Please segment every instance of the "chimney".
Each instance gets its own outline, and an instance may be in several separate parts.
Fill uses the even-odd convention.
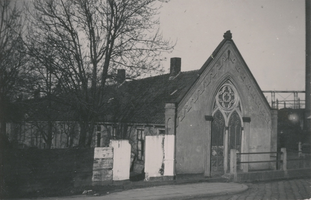
[[[125,73],[125,69],[119,69],[118,68],[117,75],[116,79],[119,84],[123,83],[125,80],[126,74]]]
[[[170,80],[174,78],[180,73],[181,69],[181,58],[177,57],[173,57],[175,58],[171,58],[170,63]]]

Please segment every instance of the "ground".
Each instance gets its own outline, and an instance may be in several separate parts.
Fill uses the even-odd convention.
[[[310,188],[311,184],[311,179],[292,179],[290,180],[273,181],[267,182],[262,182],[247,184],[249,189],[244,192],[238,194],[230,195],[226,195],[210,197],[200,198],[196,198],[194,199],[203,200],[242,200],[283,200],[306,199],[311,199],[311,192]]]

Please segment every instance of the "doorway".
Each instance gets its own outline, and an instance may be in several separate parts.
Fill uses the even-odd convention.
[[[225,125],[225,121],[223,116],[221,112],[219,110],[214,114],[213,119],[212,126],[211,147],[211,176],[218,176],[223,174],[224,172],[224,145]]]
[[[241,121],[240,117],[236,111],[234,111],[231,115],[229,121],[228,128],[229,132],[228,145],[228,153],[227,151],[228,157],[228,164],[227,171],[225,172],[229,172],[230,168],[230,149],[236,149],[237,151],[237,153],[241,153],[241,148],[242,132],[242,128]],[[238,156],[237,159],[239,158]]]

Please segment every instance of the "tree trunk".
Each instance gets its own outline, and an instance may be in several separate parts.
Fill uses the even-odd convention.
[[[6,121],[7,123],[6,117],[8,113],[7,112],[7,106],[8,104],[5,98],[1,97],[3,98],[0,97],[0,147],[3,148],[8,148],[10,145],[9,139],[8,139],[6,131]]]
[[[5,149],[9,147],[10,145],[10,143],[6,133],[6,123],[5,119],[1,119],[0,126],[0,147]]]
[[[88,138],[87,143],[87,147],[91,147],[92,143],[94,128],[94,122],[90,122],[92,123],[88,124],[88,135],[87,135],[88,137],[87,140]]]
[[[46,140],[47,144],[47,148],[50,149],[51,149],[52,143],[52,138],[53,140],[52,133],[52,127],[53,125],[51,119],[49,119],[48,124],[48,131],[47,135],[48,133],[47,138],[47,142]]]

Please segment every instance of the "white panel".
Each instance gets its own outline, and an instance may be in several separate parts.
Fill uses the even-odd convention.
[[[113,148],[111,147],[98,147],[94,148],[94,155],[93,166],[92,181],[95,182],[99,182],[112,180],[112,167],[113,152]]]
[[[175,156],[175,135],[165,135],[165,147],[164,151],[165,155],[164,166],[164,176],[174,176],[175,174],[174,168]]]
[[[158,177],[162,176],[160,171],[161,171],[163,160],[164,162],[164,139],[165,139],[163,135],[158,135],[156,136],[146,136],[145,139],[145,178],[147,181],[149,177]]]
[[[131,161],[130,163],[131,155],[131,145],[130,145],[128,140],[112,140],[111,139],[109,147],[113,147],[114,154],[113,161],[113,180],[128,180],[130,176],[130,167]]]

